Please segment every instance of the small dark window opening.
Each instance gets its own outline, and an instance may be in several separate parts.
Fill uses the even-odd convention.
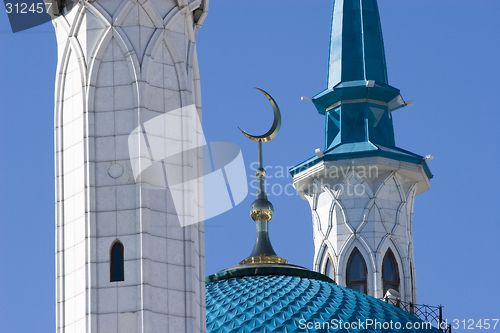
[[[393,289],[399,292],[400,286],[399,271],[398,267],[397,262],[391,249],[388,249],[384,257],[383,262],[382,276],[384,296],[388,289]]]
[[[121,242],[117,241],[112,246],[110,256],[110,282],[124,281],[124,248]]]
[[[366,264],[361,254],[356,247],[352,252],[348,261],[347,267],[346,282],[348,288],[355,290],[361,293],[368,294],[367,281],[367,271]]]
[[[193,20],[195,24],[198,23],[198,22],[201,17],[203,13],[203,10],[198,8],[199,9],[194,10],[193,15]]]
[[[413,292],[414,294],[414,290],[413,273],[413,266],[411,260],[410,262],[410,279],[411,283],[410,284],[412,299],[412,301],[414,301],[414,297],[412,296],[414,296]]]

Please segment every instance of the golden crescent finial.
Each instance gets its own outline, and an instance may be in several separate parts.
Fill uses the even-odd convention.
[[[266,142],[272,140],[278,133],[280,129],[281,125],[281,116],[280,111],[278,106],[272,97],[268,93],[261,89],[255,88],[263,93],[267,97],[271,104],[273,109],[274,116],[274,120],[271,128],[268,132],[264,134],[259,136],[251,135],[245,132],[238,127],[243,134],[250,139],[257,142]]]

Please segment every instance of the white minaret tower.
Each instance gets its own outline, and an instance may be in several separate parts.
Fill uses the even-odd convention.
[[[376,0],[353,1],[349,0],[338,0],[334,2],[329,62],[328,85],[326,90],[311,98],[319,113],[326,116],[325,141],[325,150],[317,149],[316,156],[291,169],[295,187],[303,199],[309,202],[312,212],[315,245],[314,270],[330,276],[339,284],[381,299],[389,289],[394,289],[400,293],[401,300],[416,303],[415,264],[413,254],[413,206],[415,196],[429,189],[429,180],[432,176],[423,157],[396,147],[392,119],[392,111],[410,104],[403,101],[398,89],[388,85],[384,48],[378,8]]]
[[[87,1],[60,3],[60,14],[53,22],[57,34],[58,56],[55,96],[56,238],[57,333],[130,333],[163,332],[180,333],[205,332],[205,307],[203,223],[195,223],[203,220],[202,189],[200,181],[181,183],[180,195],[173,190],[168,173],[172,170],[178,171],[182,179],[195,179],[201,165],[201,155],[194,150],[187,154],[179,154],[168,160],[157,162],[172,152],[182,152],[202,144],[200,83],[196,50],[196,35],[208,11],[208,0],[103,0]],[[174,205],[175,197],[183,199]],[[158,153],[158,147],[167,149]]]

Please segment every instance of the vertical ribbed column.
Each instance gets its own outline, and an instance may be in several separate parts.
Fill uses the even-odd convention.
[[[57,36],[59,60],[56,79],[55,120],[56,220],[57,332],[103,332],[107,333],[164,332],[205,332],[203,222],[181,227],[179,216],[185,221],[195,222],[203,219],[202,183],[190,183],[183,188],[183,205],[174,205],[172,193],[163,179],[135,176],[133,164],[145,170],[152,161],[156,139],[183,150],[202,142],[201,122],[195,117],[171,117],[161,133],[147,129],[166,114],[179,109],[193,109],[201,116],[200,82],[196,52],[196,35],[208,11],[208,1],[167,0],[161,1],[98,0],[91,2],[67,3],[62,15],[53,21]],[[196,174],[201,162],[201,155],[194,153],[154,165]],[[124,281],[111,281],[111,247],[119,242],[124,247]],[[140,159],[134,161],[131,152],[131,134],[138,129],[147,139],[144,145],[138,145]]]

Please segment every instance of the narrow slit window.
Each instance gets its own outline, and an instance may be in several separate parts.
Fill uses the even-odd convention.
[[[399,279],[399,271],[397,263],[393,253],[390,248],[386,253],[383,262],[382,276],[384,291],[384,295],[389,289],[393,289],[400,292]]]
[[[367,281],[367,271],[366,264],[361,254],[356,247],[352,252],[348,261],[346,278],[347,284],[347,288],[353,289],[361,293],[368,294]]]
[[[110,265],[110,282],[124,281],[124,248],[121,242],[117,241],[112,246],[110,256],[111,256]]]

